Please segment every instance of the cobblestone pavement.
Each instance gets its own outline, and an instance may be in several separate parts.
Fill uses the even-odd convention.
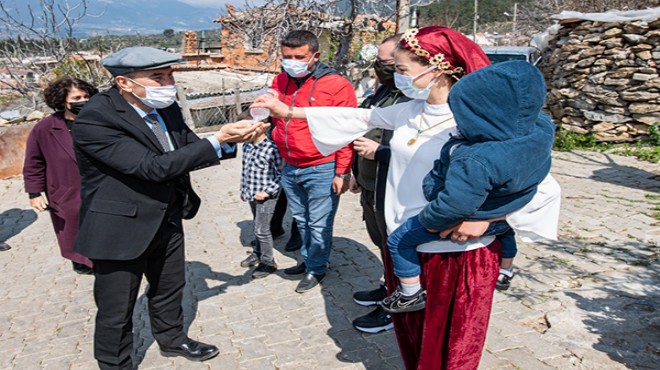
[[[660,178],[658,165],[618,156],[580,152],[555,154],[552,172],[564,188],[560,240],[556,243],[521,245],[516,264],[518,273],[509,291],[496,294],[489,333],[480,369],[588,369],[659,368],[660,328],[657,252],[660,230],[656,214],[660,213]],[[331,265],[323,287],[303,295],[293,292],[297,281],[280,273],[252,282],[248,270],[239,267],[251,238],[249,207],[239,200],[238,181],[240,163],[236,160],[195,173],[192,177],[205,203],[197,218],[187,223],[187,284],[185,292],[185,322],[191,337],[219,345],[222,354],[203,364],[161,357],[150,333],[144,296],[140,298],[134,315],[136,358],[141,369],[397,369],[403,368],[393,332],[372,335],[360,334],[352,329],[350,320],[370,311],[351,302],[352,292],[377,286],[382,272],[376,247],[370,244],[361,221],[357,195],[343,195],[337,217]],[[70,264],[59,256],[49,219],[30,210],[19,178],[0,181],[0,241],[6,240],[13,248],[0,253],[2,281],[0,293],[0,369],[95,369],[92,348],[95,308],[92,296],[92,277],[73,274]],[[283,252],[286,237],[276,240],[276,258],[281,268],[295,264],[298,254]]]

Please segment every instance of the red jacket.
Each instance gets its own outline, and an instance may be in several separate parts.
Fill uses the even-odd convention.
[[[357,102],[354,90],[349,81],[341,77],[336,71],[317,61],[310,76],[304,80],[300,86],[296,80],[292,79],[284,72],[276,76],[271,87],[279,92],[281,100],[288,105],[297,107],[320,106],[330,106],[357,107]],[[285,119],[273,119],[274,126],[272,137],[282,157],[287,163],[296,167],[308,167],[335,161],[335,174],[350,174],[353,155],[352,143],[327,156],[320,154],[313,143],[308,125],[307,120],[292,119],[287,123]]]

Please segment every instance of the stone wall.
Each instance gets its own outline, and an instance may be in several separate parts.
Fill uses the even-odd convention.
[[[45,113],[38,111],[33,111],[26,116],[22,116],[9,122],[0,118],[0,179],[3,179],[21,175],[24,161],[26,144],[28,136],[35,124],[45,117]]]
[[[606,23],[590,21],[563,22],[562,27],[550,42],[540,67],[545,74],[549,91],[547,104],[556,122],[561,122],[563,129],[584,134],[591,133],[601,140],[631,140],[643,139],[651,125],[660,122],[660,79],[657,74],[660,63],[660,20],[649,23],[639,21],[622,23],[610,22]]]

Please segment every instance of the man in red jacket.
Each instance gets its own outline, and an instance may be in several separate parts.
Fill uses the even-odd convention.
[[[291,112],[288,117],[281,119],[274,118],[274,128],[272,137],[280,152],[285,164],[282,174],[282,186],[286,193],[291,211],[298,225],[303,243],[301,250],[304,261],[293,267],[283,270],[288,275],[305,274],[295,290],[299,293],[304,293],[317,286],[325,276],[326,268],[331,249],[333,224],[340,195],[347,190],[350,177],[353,152],[351,147],[347,146],[328,156],[321,155],[313,144],[307,120],[291,119]],[[281,42],[282,64],[283,72],[275,77],[272,86],[279,94],[279,98],[291,107],[324,106],[333,106],[356,107],[357,103],[354,90],[349,81],[340,76],[338,72],[319,61],[319,39],[309,31],[298,30],[288,33]]]

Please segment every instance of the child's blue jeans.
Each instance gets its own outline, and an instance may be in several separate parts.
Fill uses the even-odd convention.
[[[416,249],[418,245],[433,241],[442,240],[449,240],[440,238],[438,233],[428,231],[418,220],[418,216],[414,216],[407,220],[389,236],[387,241],[388,249],[392,259],[394,274],[400,278],[407,278],[419,276],[421,272],[421,268]],[[497,221],[491,223],[483,236],[488,236],[497,235],[503,249],[503,258],[511,258],[515,256],[517,249],[515,238],[515,233],[505,221]]]

